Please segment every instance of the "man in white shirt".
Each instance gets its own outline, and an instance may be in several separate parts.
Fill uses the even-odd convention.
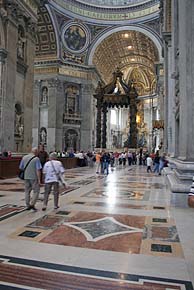
[[[152,172],[151,165],[152,167],[153,162],[151,157],[149,155],[146,160],[147,166],[147,172]]]
[[[55,209],[59,208],[58,204],[59,196],[59,182],[61,182],[61,180],[63,184],[63,175],[65,171],[65,170],[62,164],[58,159],[57,161],[57,154],[56,152],[52,152],[49,156],[49,161],[46,162],[43,168],[43,173],[45,177],[44,182],[45,180],[45,188],[43,204],[42,211],[46,210],[47,205],[50,192],[53,186],[54,194],[54,209]],[[65,182],[64,185],[66,187]]]

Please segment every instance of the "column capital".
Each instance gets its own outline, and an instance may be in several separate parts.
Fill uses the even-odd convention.
[[[37,89],[41,87],[42,80],[35,80],[34,83],[34,87]]]
[[[56,88],[60,90],[62,89],[62,83],[58,78],[54,78],[49,80],[48,81],[48,87],[51,88]]]

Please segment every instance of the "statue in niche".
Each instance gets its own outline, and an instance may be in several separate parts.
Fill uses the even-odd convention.
[[[23,116],[21,106],[20,104],[16,104],[15,107],[15,135],[20,136],[18,137],[22,137],[24,132]]]
[[[47,104],[48,102],[48,89],[45,85],[42,89],[41,98],[41,103],[43,104]]]
[[[18,36],[17,51],[17,56],[23,60],[24,60],[24,56],[25,44],[26,40],[24,36],[24,31],[23,27],[20,26],[18,32]]]
[[[76,150],[77,136],[77,132],[73,130],[68,130],[68,132],[66,134],[66,144],[65,144],[67,149],[72,149]]]
[[[138,137],[139,135],[138,142],[138,146],[141,147],[145,146],[147,145],[147,141],[146,137],[148,130],[146,124],[147,123],[141,122],[139,130],[139,132]]]
[[[74,86],[69,86],[66,90],[66,103],[67,101],[66,105],[67,113],[72,114],[76,113],[77,98],[78,94],[78,89]]]
[[[40,143],[43,144],[47,144],[47,131],[45,127],[41,127],[40,132]]]

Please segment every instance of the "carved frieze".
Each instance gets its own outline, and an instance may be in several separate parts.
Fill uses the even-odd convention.
[[[54,79],[49,79],[48,82],[48,87],[51,88],[57,88],[58,90],[62,90],[62,82],[57,78],[52,78]]]

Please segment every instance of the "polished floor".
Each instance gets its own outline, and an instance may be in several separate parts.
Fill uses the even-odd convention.
[[[37,203],[38,212],[26,211],[24,201],[24,187],[22,181],[16,179],[0,180],[0,289],[70,289],[79,290],[83,289],[96,290],[106,289],[155,290],[170,290],[174,289],[193,290],[194,280],[194,210],[187,207],[187,196],[183,194],[172,194],[169,190],[164,176],[158,176],[152,173],[147,173],[145,166],[119,167],[111,169],[108,176],[96,175],[94,168],[78,168],[66,171],[65,177],[69,187],[66,191],[61,188],[60,203],[60,209],[53,210],[53,195],[50,196],[49,204],[46,211],[42,211],[42,193]],[[41,188],[41,193],[45,189]]]

